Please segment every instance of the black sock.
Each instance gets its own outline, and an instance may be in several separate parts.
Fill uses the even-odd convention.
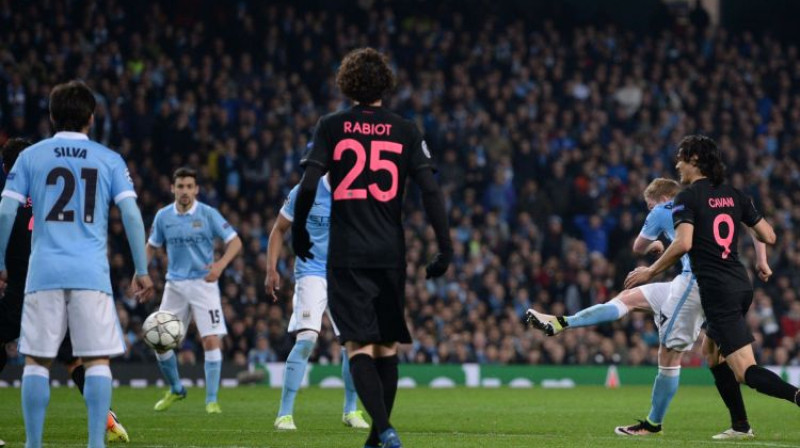
[[[388,357],[381,357],[376,359],[375,363],[377,371],[382,383],[384,404],[386,408],[388,417],[391,417],[391,415],[397,391],[398,381],[398,366],[399,360],[396,354]],[[374,446],[378,446],[380,442],[375,425],[372,425],[370,434],[365,445]]]
[[[745,371],[745,382],[747,385],[761,393],[774,397],[783,399],[797,404],[796,399],[798,389],[790,384],[782,380],[778,375],[771,371],[762,367],[756,365],[752,365]]]
[[[750,426],[748,420],[739,383],[737,381],[733,372],[727,363],[722,363],[710,369],[714,377],[716,386],[719,393],[730,413],[732,429],[741,432],[746,432],[750,430]]]
[[[76,385],[79,389],[80,393],[83,395],[84,390],[85,376],[85,369],[82,364],[72,370],[71,377]]]
[[[5,343],[1,343],[0,346],[0,372],[2,372],[7,362],[7,354],[5,346]]]
[[[372,424],[379,434],[390,428],[387,411],[384,402],[384,393],[380,377],[375,362],[372,357],[364,354],[358,354],[350,358],[350,369],[354,384],[358,395],[367,412],[372,419]]]

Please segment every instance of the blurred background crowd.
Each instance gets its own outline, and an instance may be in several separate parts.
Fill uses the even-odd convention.
[[[97,93],[98,105],[90,137],[118,151],[127,159],[147,227],[158,209],[172,202],[170,174],[181,165],[200,171],[201,201],[218,208],[243,237],[245,249],[219,280],[229,333],[224,342],[225,357],[240,365],[284,360],[294,341],[286,329],[291,310],[293,255],[287,243],[278,265],[284,284],[277,303],[268,298],[263,287],[268,236],[283,200],[302,174],[298,165],[319,116],[349,106],[334,86],[337,62],[350,49],[370,45],[390,56],[399,81],[386,106],[419,124],[439,166],[438,180],[444,189],[456,254],[453,268],[439,281],[425,281],[424,264],[437,247],[413,187],[406,200],[407,307],[414,343],[401,349],[404,362],[422,363],[577,364],[655,364],[659,337],[650,316],[635,313],[619,322],[548,338],[520,323],[525,310],[531,307],[559,315],[613,299],[630,269],[650,260],[634,258],[630,249],[648,211],[641,194],[652,178],[673,177],[676,144],[685,134],[703,133],[716,139],[724,154],[732,184],[748,193],[777,229],[778,243],[768,254],[774,277],[768,284],[755,280],[756,295],[747,320],[755,333],[758,363],[800,365],[800,276],[800,57],[797,45],[764,33],[732,32],[710,24],[707,12],[697,8],[680,20],[667,14],[642,34],[605,21],[566,24],[554,17],[531,21],[482,1],[466,2],[462,9],[448,3],[369,1],[331,3],[179,0],[172,2],[143,0],[0,2],[0,143],[9,137],[49,137],[48,94],[53,85],[76,77],[87,82]],[[139,305],[130,295],[131,258],[117,211],[110,224],[109,254],[118,309],[129,349],[122,362],[154,359],[141,340],[141,323],[158,303]],[[326,321],[313,360],[338,363],[339,348]],[[179,353],[181,363],[202,362],[202,345],[192,329]],[[151,274],[162,291],[166,264],[163,256],[151,264]],[[744,263],[753,264],[752,242],[745,237],[740,250]],[[697,350],[684,362],[701,365]]]

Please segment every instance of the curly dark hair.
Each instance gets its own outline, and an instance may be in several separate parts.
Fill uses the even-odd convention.
[[[396,82],[394,74],[390,68],[388,58],[373,48],[368,47],[351,51],[343,58],[342,63],[337,72],[336,81],[337,85],[344,95],[352,100],[362,104],[369,104],[381,99],[387,93],[394,89]]]
[[[677,159],[689,163],[696,157],[695,162],[701,173],[708,178],[716,186],[724,182],[726,171],[726,167],[722,160],[721,152],[714,140],[706,136],[698,135],[690,135],[683,138],[679,145]]]

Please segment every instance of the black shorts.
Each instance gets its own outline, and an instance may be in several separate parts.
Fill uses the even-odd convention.
[[[377,343],[411,343],[411,338],[405,319],[405,270],[396,268],[382,269],[356,268],[342,268],[330,267],[327,272],[328,294],[328,305],[335,324],[340,331],[340,342]]]
[[[0,301],[0,343],[4,344],[18,339],[20,335],[20,331],[22,312],[22,306],[24,298],[24,292],[20,290],[8,288]]]
[[[700,293],[707,324],[706,332],[708,337],[712,339],[720,349],[721,354],[726,357],[743,347],[754,342],[754,338],[745,320],[745,316],[753,300],[753,290],[735,291],[723,291],[705,290],[701,288]]]

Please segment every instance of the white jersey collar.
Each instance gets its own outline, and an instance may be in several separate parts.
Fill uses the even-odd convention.
[[[177,202],[173,202],[173,206],[176,214],[180,216],[181,215],[192,215],[194,214],[196,210],[198,205],[198,201],[196,200],[195,200],[192,206],[187,212],[183,213],[180,212],[177,205]]]
[[[65,131],[60,131],[55,134],[52,138],[58,138],[74,140],[89,140],[87,135],[79,132]]]

